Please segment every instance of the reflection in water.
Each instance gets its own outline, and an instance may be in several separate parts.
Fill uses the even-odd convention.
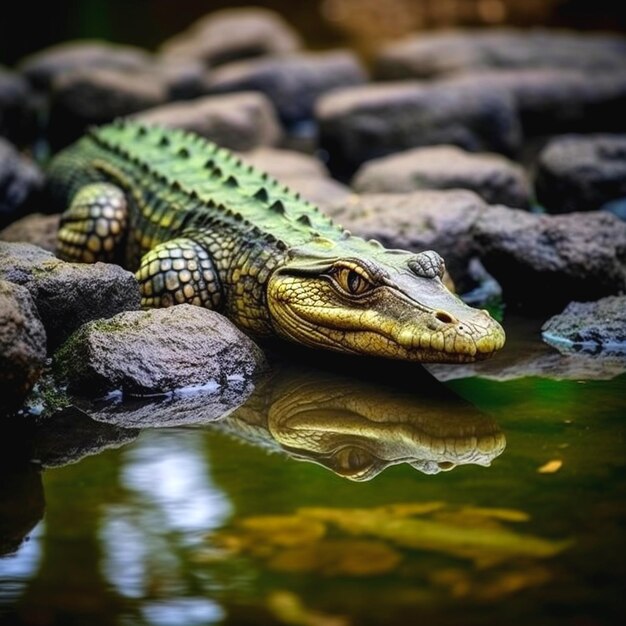
[[[255,444],[281,450],[293,458],[317,463],[346,478],[359,481],[369,480],[391,465],[406,463],[427,474],[433,474],[465,464],[487,465],[505,449],[505,437],[494,420],[447,390],[434,379],[430,379],[416,391],[411,392],[392,386],[375,385],[368,381],[310,369],[295,369],[291,366],[277,369],[270,378],[260,385],[246,404],[214,426],[236,435]]]
[[[214,485],[210,484],[208,467],[201,448],[196,441],[190,437],[185,439],[185,446],[180,445],[181,442],[168,439],[153,442],[149,439],[129,451],[127,463],[123,471],[123,481],[125,486],[157,507],[160,518],[159,523],[164,522],[173,530],[187,533],[202,532],[219,525],[230,512],[230,506],[227,499]]]

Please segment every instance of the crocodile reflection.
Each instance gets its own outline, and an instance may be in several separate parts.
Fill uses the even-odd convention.
[[[259,385],[247,403],[213,426],[254,444],[280,451],[295,459],[317,463],[346,478],[357,481],[370,480],[389,466],[405,463],[426,474],[434,474],[466,464],[487,465],[505,449],[505,437],[494,420],[454,394],[434,379],[428,381],[430,390],[425,391],[422,386],[414,392],[320,371],[284,367]]]

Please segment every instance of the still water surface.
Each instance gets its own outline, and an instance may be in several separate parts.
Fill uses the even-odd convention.
[[[509,320],[509,343],[501,357],[475,367],[433,367],[438,381],[420,368],[367,363],[356,376],[350,361],[335,360],[313,367],[282,360],[256,388],[236,388],[216,401],[185,398],[131,408],[91,409],[100,423],[72,410],[53,423],[3,430],[0,529],[0,623],[37,625],[110,624],[128,625],[281,624],[320,626],[391,624],[571,624],[576,626],[623,623],[626,574],[626,465],[624,457],[626,362],[618,357],[563,356],[538,341],[536,325]],[[245,403],[217,422],[213,419],[247,396]],[[169,428],[144,427],[165,420]]]

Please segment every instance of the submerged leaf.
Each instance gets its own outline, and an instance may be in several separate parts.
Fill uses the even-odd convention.
[[[316,611],[312,611],[306,608],[299,597],[290,591],[281,590],[271,592],[267,600],[268,609],[276,618],[280,622],[294,626],[348,626],[350,622],[347,617],[330,615]]]
[[[555,473],[560,470],[563,464],[563,460],[555,459],[546,463],[538,468],[537,472],[543,474],[550,474]]]
[[[239,526],[243,533],[252,539],[277,546],[291,547],[317,541],[325,535],[326,529],[324,524],[313,519],[297,516],[259,516],[246,518],[240,522]]]
[[[510,558],[521,556],[536,558],[542,558],[554,556],[569,546],[570,541],[554,541],[530,535],[517,533],[507,528],[496,526],[492,528],[476,527],[466,527],[443,521],[393,517],[386,515],[375,509],[339,509],[305,508],[298,511],[300,515],[335,524],[344,531],[356,535],[368,535],[387,540],[406,548],[444,552],[459,557],[469,558],[482,565],[494,564]]]
[[[316,543],[280,551],[273,556],[268,562],[270,568],[281,572],[306,573],[314,572],[329,576],[345,575],[354,576],[368,576],[386,573],[395,569],[401,560],[401,556],[396,550],[384,543],[373,540],[325,540]]]

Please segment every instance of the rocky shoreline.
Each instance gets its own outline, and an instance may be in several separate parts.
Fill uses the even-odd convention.
[[[169,394],[181,388],[221,385],[215,411],[235,405],[223,395],[228,382],[251,380],[267,367],[263,352],[220,314],[190,307],[140,312],[138,286],[132,274],[115,265],[66,263],[53,256],[58,216],[49,212],[38,145],[53,153],[79,137],[87,127],[124,116],[191,131],[241,153],[241,157],[294,188],[355,234],[380,240],[384,245],[417,251],[433,248],[441,253],[460,294],[476,293],[481,284],[496,285],[484,291],[509,308],[548,318],[562,311],[568,322],[547,321],[542,336],[561,350],[626,352],[623,313],[626,309],[626,72],[626,37],[543,31],[488,30],[426,35],[381,47],[370,69],[352,50],[305,51],[300,35],[276,14],[262,9],[237,9],[211,13],[152,53],[133,47],[93,41],[68,42],[37,53],[10,69],[0,69],[0,413],[17,412],[43,372],[50,369],[65,388],[88,397],[121,390],[127,395]],[[137,410],[134,420],[149,419],[150,410]],[[189,360],[178,358],[191,345]]]

